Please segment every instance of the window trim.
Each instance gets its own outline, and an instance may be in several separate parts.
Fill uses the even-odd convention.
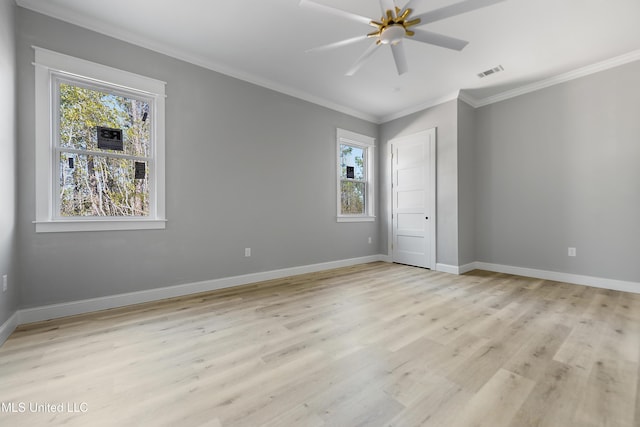
[[[36,218],[34,222],[36,232],[102,231],[111,230],[161,229],[166,228],[165,205],[165,82],[33,46],[35,53],[35,140]],[[150,212],[148,217],[87,217],[59,218],[54,209],[56,204],[54,195],[57,188],[54,176],[55,148],[53,131],[56,127],[54,121],[58,117],[52,105],[57,93],[53,85],[58,76],[65,76],[91,84],[115,89],[153,100],[153,127],[151,131],[154,138],[150,154],[155,167],[150,168],[151,179]]]
[[[336,144],[336,196],[337,222],[371,222],[375,221],[375,167],[375,138],[338,128],[337,127]],[[365,210],[365,215],[355,214],[341,214],[341,170],[340,166],[341,156],[340,146],[343,144],[354,146],[365,150],[365,185],[366,189]]]

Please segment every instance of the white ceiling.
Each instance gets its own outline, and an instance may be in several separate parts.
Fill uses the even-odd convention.
[[[398,77],[390,49],[385,45],[351,78],[344,73],[370,44],[368,40],[329,51],[305,53],[307,49],[367,33],[373,29],[369,26],[299,6],[299,0],[182,0],[17,0],[18,5],[224,73],[376,122],[382,122],[455,97],[461,89],[468,100],[479,105],[504,93],[517,93],[518,88],[539,86],[541,82],[599,63],[617,63],[640,59],[640,0],[511,0],[427,25],[421,28],[469,41],[469,45],[460,52],[404,40],[410,71]],[[376,19],[382,16],[378,0],[315,0],[320,3]],[[455,3],[460,0],[424,0],[413,3],[417,14]],[[481,79],[476,74],[500,64],[506,71]],[[402,6],[406,0],[395,0]]]

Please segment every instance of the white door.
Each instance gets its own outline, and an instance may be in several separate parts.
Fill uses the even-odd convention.
[[[392,258],[393,262],[434,269],[436,261],[435,239],[436,221],[435,213],[436,179],[435,169],[436,163],[436,129],[431,129],[424,132],[396,139],[390,141],[392,153]]]

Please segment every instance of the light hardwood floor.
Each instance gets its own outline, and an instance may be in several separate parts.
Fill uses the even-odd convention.
[[[640,426],[639,364],[640,342],[640,295],[480,271],[458,276],[400,265],[373,263],[196,295],[22,326],[0,347],[0,425],[143,426],[360,426]],[[50,408],[29,406],[63,403],[63,413],[52,413]]]

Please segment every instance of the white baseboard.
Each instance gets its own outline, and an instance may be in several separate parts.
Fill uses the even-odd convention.
[[[459,270],[460,270],[460,267],[441,263],[437,263],[436,266],[435,270],[437,271],[444,272],[457,275],[461,274]]]
[[[476,265],[477,264],[476,262],[472,262],[461,266],[459,266],[458,271],[459,269],[459,274],[464,274],[468,272],[478,268]]]
[[[393,262],[389,256],[383,254],[282,269],[185,284],[83,300],[23,309],[19,310],[0,326],[0,344],[1,346],[18,325],[28,323],[136,304],[237,286],[274,279],[378,261]],[[475,262],[459,266],[448,265],[440,263],[436,264],[436,270],[452,274],[462,274],[477,269],[589,286],[634,293],[640,293],[640,283],[526,268],[481,262]]]
[[[568,283],[596,287],[606,289],[640,294],[640,282],[625,281],[596,277],[566,273],[542,270],[489,263],[483,262],[476,262],[471,264],[474,268],[489,271],[523,276]]]
[[[16,328],[18,325],[18,316],[19,318],[18,312],[16,312],[0,326],[0,346],[2,345]]]
[[[606,289],[640,294],[640,282],[635,282],[625,281],[589,276],[535,269],[482,262],[474,262],[459,266],[438,263],[435,270],[452,274],[460,275],[476,269],[542,279],[601,288]]]
[[[459,275],[473,270],[477,268],[475,262],[463,265],[457,266],[439,263],[436,264],[436,271],[446,272],[447,273]]]
[[[385,255],[373,255],[364,257],[335,261],[249,274],[185,284],[115,295],[49,305],[31,308],[22,309],[17,312],[16,325],[41,321],[119,307],[209,291],[291,276],[384,260]]]
[[[393,259],[392,255],[386,255],[382,254],[378,256],[380,257],[379,260],[381,261],[389,263],[393,263]]]

